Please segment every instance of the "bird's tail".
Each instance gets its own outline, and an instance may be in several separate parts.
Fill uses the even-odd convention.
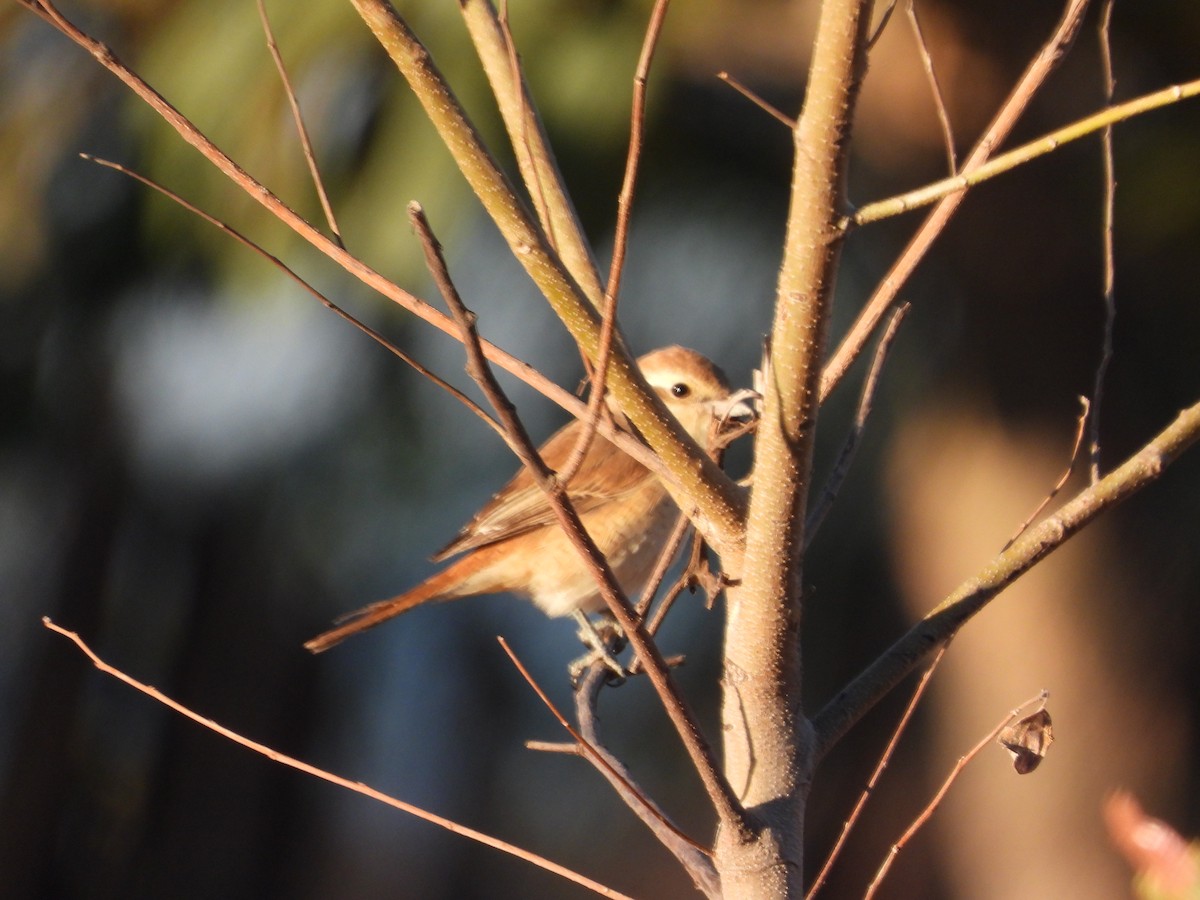
[[[313,653],[320,653],[339,643],[346,638],[359,632],[364,631],[427,602],[452,599],[464,595],[452,589],[458,578],[452,577],[454,566],[440,572],[406,592],[391,598],[376,602],[337,618],[337,626],[318,635],[304,644],[305,648]]]

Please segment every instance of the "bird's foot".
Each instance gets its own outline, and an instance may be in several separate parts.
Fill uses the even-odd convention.
[[[616,685],[624,682],[630,673],[615,657],[625,646],[625,637],[618,624],[610,618],[606,617],[594,622],[581,612],[577,612],[575,616],[580,625],[579,637],[585,646],[589,648],[588,652],[571,663],[568,669],[572,685],[577,686],[585,670],[598,661],[603,663],[610,670],[609,683]]]

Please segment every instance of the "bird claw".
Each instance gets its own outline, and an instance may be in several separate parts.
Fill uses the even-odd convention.
[[[625,637],[617,623],[611,619],[602,619],[597,623],[589,619],[581,612],[576,612],[576,618],[580,625],[578,635],[582,643],[589,648],[588,652],[571,663],[568,668],[569,676],[573,687],[578,687],[585,671],[595,663],[601,662],[610,670],[605,682],[615,686],[624,682],[630,673],[616,658],[615,654],[620,652],[625,644]]]
[[[605,649],[593,649],[570,663],[568,669],[569,677],[573,688],[578,689],[587,670],[595,663],[603,663],[609,671],[605,678],[605,683],[612,686],[618,686],[624,682],[630,674],[626,668]]]

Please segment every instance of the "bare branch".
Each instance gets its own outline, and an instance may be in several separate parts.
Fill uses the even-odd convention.
[[[906,13],[918,47],[919,57],[926,75],[941,127],[943,139],[947,153],[948,171],[952,174],[957,173],[957,157],[953,131],[938,78],[935,71],[931,54],[923,33],[916,10],[914,0],[906,0]]]
[[[1101,345],[1101,352],[1094,379],[1089,436],[1090,478],[1093,483],[1100,479],[1100,437],[1102,401],[1106,374],[1113,355],[1113,336],[1116,316],[1114,227],[1116,187],[1112,124],[1102,130],[1103,179],[1104,189],[1102,231],[1104,318]],[[1106,104],[1111,106],[1115,91],[1111,46],[1110,29],[1114,0],[1103,0],[1098,30],[1101,55],[1104,96]]]
[[[414,92],[429,119],[458,164],[461,173],[500,230],[513,253],[589,357],[595,359],[599,335],[599,317],[594,300],[587,299],[548,242],[543,231],[518,196],[436,66],[430,54],[405,21],[387,0],[353,0],[354,6]]]
[[[501,8],[497,18],[499,31],[503,40],[503,50],[508,62],[509,89],[519,86],[515,91],[519,114],[515,118],[515,127],[519,132],[511,135],[510,140],[519,159],[532,161],[535,155],[534,138],[530,125],[536,125],[541,144],[539,151],[549,153],[549,145],[540,127],[541,123],[536,111],[527,105],[531,98],[524,82],[520,59],[511,28],[507,0],[501,0]],[[555,228],[554,218],[548,204],[547,189],[542,173],[536,165],[528,164],[523,168],[518,162],[522,176],[549,244],[561,256]],[[552,183],[557,182],[568,208],[574,214],[573,206],[555,166]],[[585,240],[578,222],[573,230],[579,240]],[[499,103],[500,84],[492,87]],[[491,9],[490,0],[485,4]]]
[[[727,72],[723,71],[717,73],[717,78],[731,87],[744,97],[774,118],[789,129],[795,128],[795,120],[786,115],[755,93],[747,86]]]
[[[720,887],[720,876],[714,864],[711,851],[689,839],[672,826],[667,830],[658,822],[669,823],[664,814],[652,805],[648,808],[641,808],[634,798],[625,796],[616,782],[610,776],[610,780],[630,807],[655,834],[664,845],[677,859],[693,880],[698,890],[713,900],[720,900],[722,893]],[[615,773],[625,773],[625,768],[604,746],[599,737],[597,708],[600,690],[605,686],[608,673],[602,662],[592,665],[584,675],[576,692],[576,715],[582,735],[605,757]]]
[[[1080,396],[1081,410],[1077,419],[1076,432],[1067,466],[1057,482],[1047,495],[1030,515],[1018,528],[1006,543],[1003,549],[1010,547],[1051,502],[1066,484],[1072,473],[1078,460],[1083,441],[1086,426],[1089,419],[1090,403],[1087,398]]]
[[[1034,704],[1040,703],[1044,706],[1047,695],[1043,690],[1038,696],[1027,701],[1012,711],[990,732],[965,754],[960,757],[941,787],[927,806],[892,847],[864,894],[864,900],[874,897],[898,854],[907,844],[921,827],[927,822],[966,766],[986,747],[999,736],[1006,727],[1018,719],[1025,708]]]
[[[558,722],[574,739],[579,755],[585,758],[609,781],[623,801],[647,826],[667,849],[674,854],[699,884],[703,880],[714,883],[717,879],[710,852],[679,829],[633,780],[625,766],[607,750],[599,739],[595,712],[599,691],[611,673],[602,661],[589,668],[576,692],[577,715],[582,729],[577,731],[554,705],[504,639],[499,636],[498,641],[518,671]],[[534,749],[547,749],[553,752],[564,752],[563,748],[538,744]]]
[[[717,845],[724,883],[731,896],[792,896],[801,891],[803,862],[798,832],[782,824],[803,815],[810,774],[811,730],[800,706],[802,673],[798,608],[805,510],[812,486],[812,462],[819,407],[819,386],[829,327],[833,288],[843,236],[835,226],[843,211],[851,125],[865,66],[871,4],[868,0],[826,0],[821,5],[804,104],[792,134],[793,160],[789,209],[770,334],[772,361],[770,378],[764,379],[762,413],[755,438],[752,474],[756,488],[750,496],[744,555],[732,567],[740,582],[729,598],[723,665],[723,713],[726,769],[748,808],[771,811],[755,844],[738,844],[734,835],[719,834]],[[764,852],[774,861],[763,863]]]
[[[690,527],[690,523],[684,515],[680,514],[657,562],[655,568],[647,582],[637,605],[637,610],[640,618],[644,619],[667,572],[679,551]],[[647,632],[652,635],[656,633],[661,619],[657,616],[647,624]]]
[[[591,367],[591,384],[586,417],[583,421],[578,440],[559,477],[565,487],[578,473],[593,440],[600,421],[606,412],[605,399],[607,388],[607,379],[613,344],[618,332],[616,327],[617,295],[613,292],[606,292],[603,303],[603,316],[599,350],[593,365],[585,357],[584,362]]]
[[[1111,127],[1114,123],[1200,95],[1200,79],[1171,86],[1098,112],[998,156],[966,173],[953,176],[900,195],[863,206],[845,221],[846,227],[862,225],[919,208],[949,197],[1055,150],[1064,145]]]
[[[71,640],[88,658],[99,671],[121,681],[166,707],[229,740],[281,764],[395,808],[456,834],[516,857],[614,900],[633,900],[627,896],[536,854],[375,790],[360,782],[354,782],[316,767],[247,738],[191,710],[151,686],[139,681],[105,662],[75,633],[57,625],[47,617],[42,618],[45,627]]]
[[[618,199],[617,220],[613,253],[605,295],[606,306],[614,304],[618,296],[627,248],[630,218],[644,138],[646,88],[650,69],[670,0],[656,0],[645,35],[634,79],[630,137],[622,185]]]
[[[965,195],[961,190],[944,197],[926,218],[858,316],[854,324],[823,369],[820,394],[822,402],[844,377],[895,300],[898,293],[957,209]],[[1036,92],[1069,48],[1081,24],[1089,0],[1067,0],[1063,14],[1052,35],[1035,56],[960,169],[960,174],[972,172],[990,157],[993,149],[1005,140]]]
[[[885,31],[895,10],[897,0],[889,0],[880,17],[878,22],[867,41],[867,50],[872,49],[880,39]]]
[[[269,50],[280,78],[291,109],[293,120],[314,187],[334,240],[341,248],[345,246],[336,218],[317,165],[312,145],[297,98],[275,39],[266,10],[264,0],[256,0],[258,10]]]
[[[532,97],[525,82],[507,29],[498,16],[491,0],[463,0],[459,7],[495,97],[524,182],[529,191],[542,227],[585,296],[599,309],[603,290],[597,266],[570,197],[565,187]]]
[[[504,432],[500,425],[469,397],[426,367],[383,335],[337,305],[278,258],[231,226],[199,208],[173,191],[145,176],[118,163],[80,153],[81,158],[125,175],[156,191],[220,230],[270,263],[336,315],[370,338],[451,396],[503,437]]]
[[[1015,580],[1059,547],[1096,517],[1154,481],[1200,437],[1200,402],[1181,412],[1172,423],[1118,468],[1080,493],[1051,516],[1036,525],[980,569],[979,574],[967,580],[829,701],[814,720],[818,743],[816,753],[818,760],[875,704],[928,655],[954,635],[969,620]]]
[[[884,333],[880,338],[861,392],[860,399],[850,431],[840,451],[821,496],[808,515],[805,527],[805,548],[808,548],[836,499],[842,484],[852,464],[866,427],[882,367],[902,321],[911,307],[906,303],[895,310]]]
[[[856,824],[894,754],[895,750],[931,680],[949,646],[948,640],[938,651],[922,676],[877,765],[844,825],[835,844],[805,897],[805,900],[812,900],[823,886],[853,828]]]

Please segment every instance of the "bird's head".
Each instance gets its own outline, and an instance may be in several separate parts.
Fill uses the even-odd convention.
[[[698,352],[679,346],[671,346],[653,351],[639,358],[638,363],[647,382],[690,435],[703,446],[706,442],[713,422],[750,416],[754,414],[750,401],[756,395],[751,391],[733,391],[721,369]]]

